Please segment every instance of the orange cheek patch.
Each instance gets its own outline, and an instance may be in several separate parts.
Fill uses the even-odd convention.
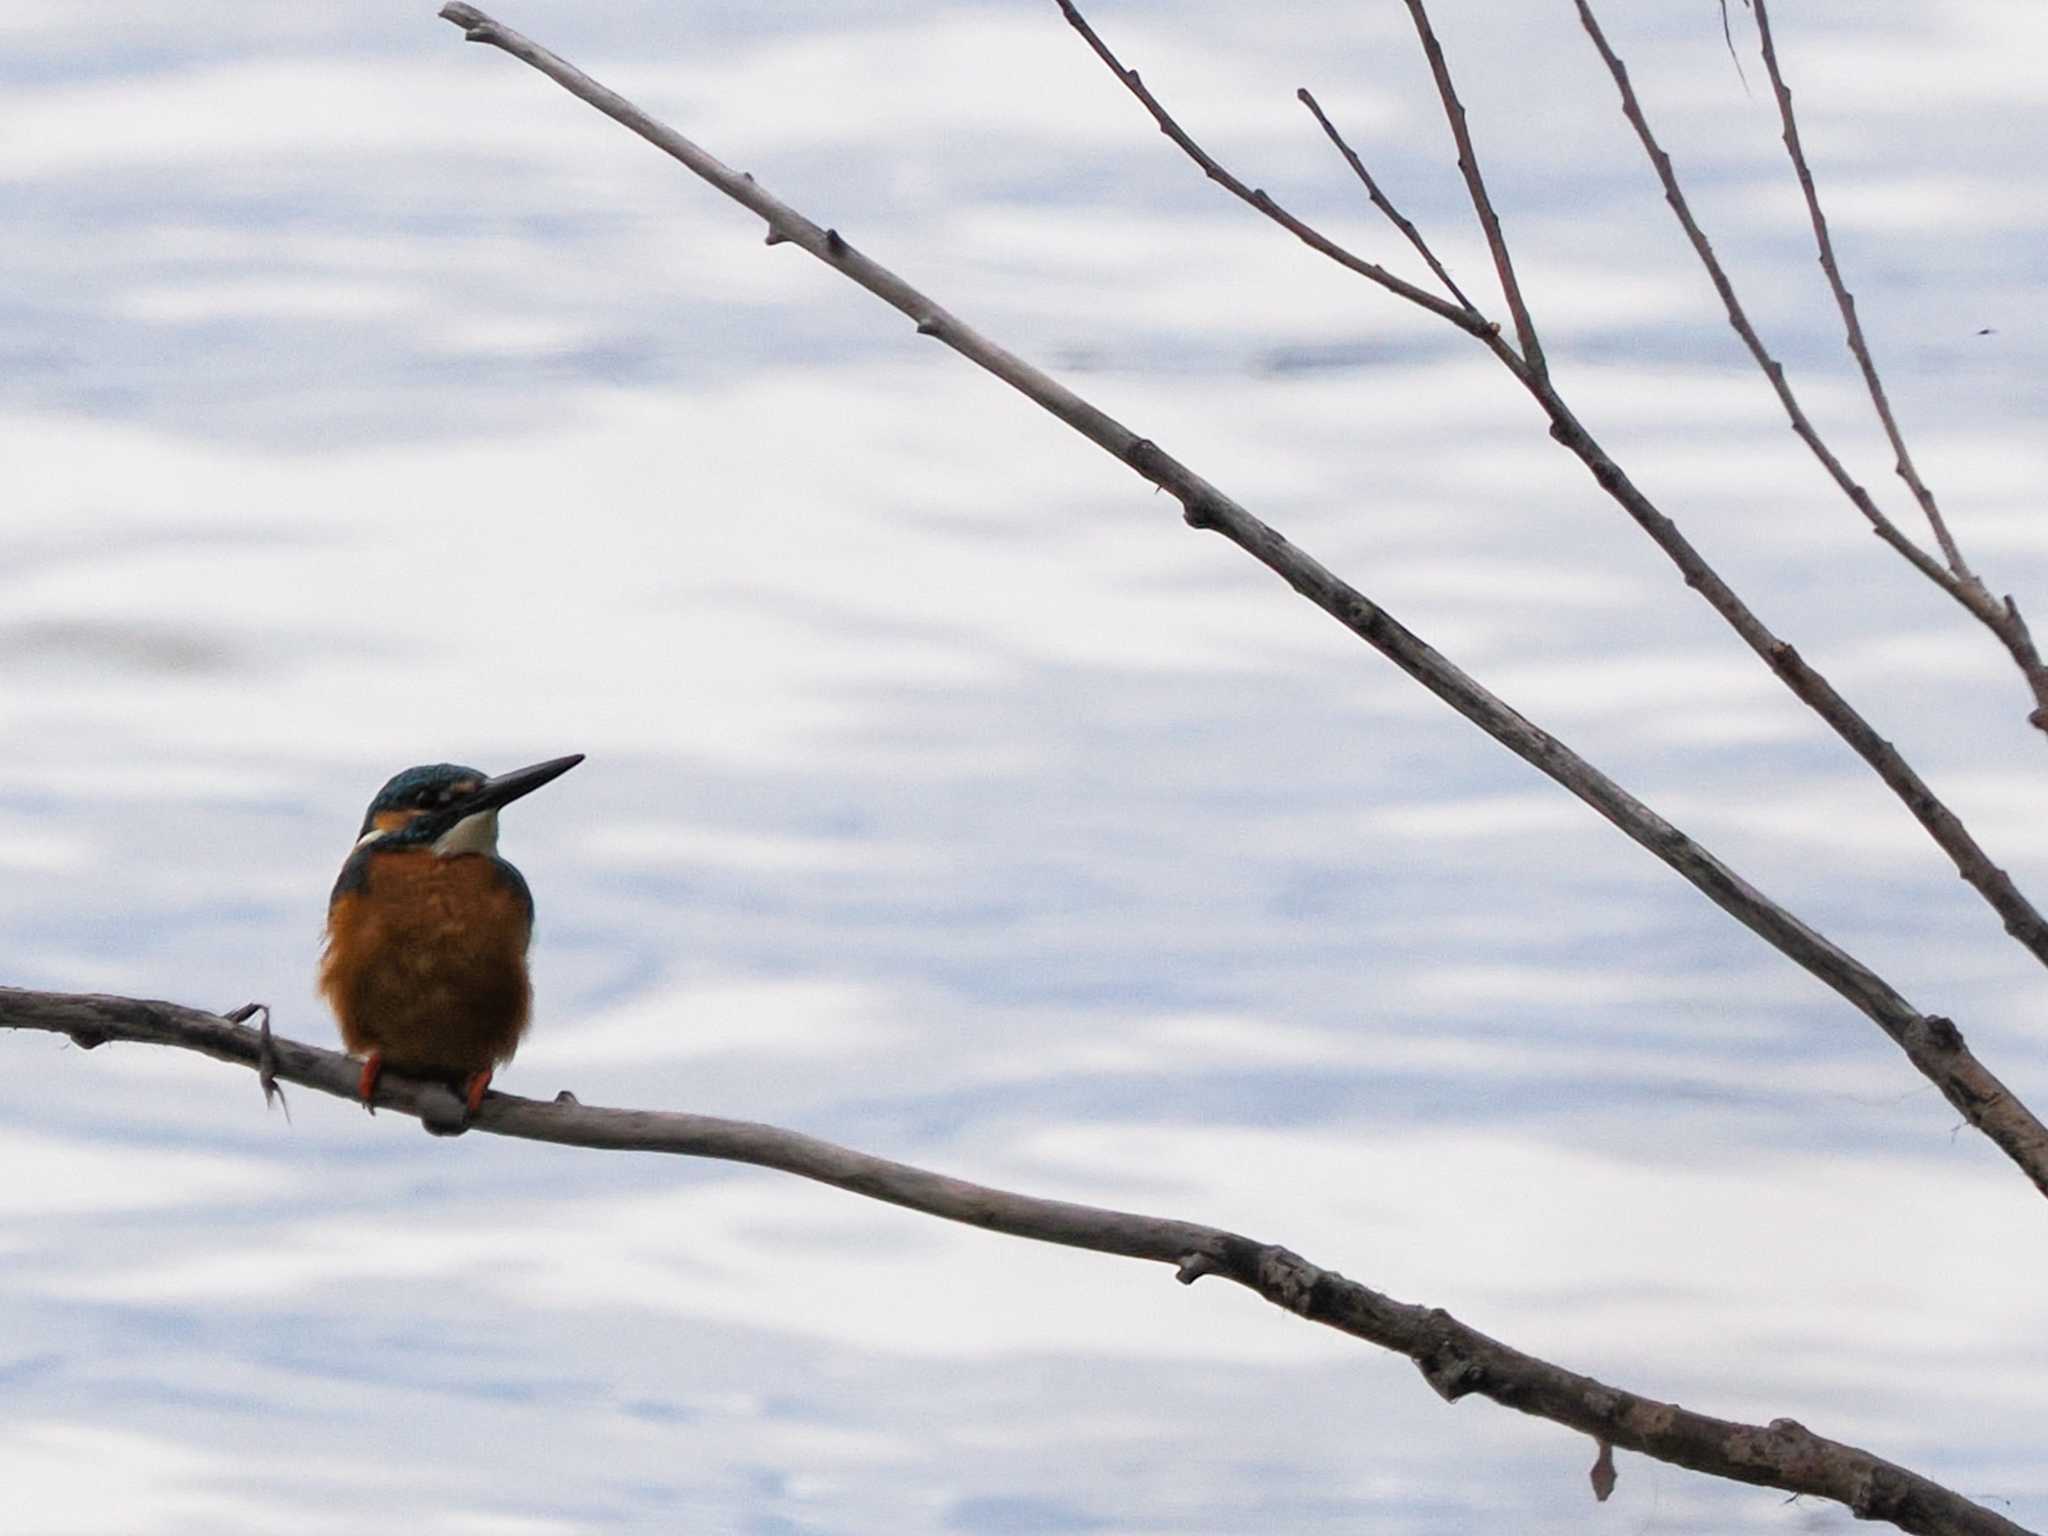
[[[390,810],[376,813],[373,824],[377,830],[388,832],[396,831],[408,824],[420,813],[415,810]]]

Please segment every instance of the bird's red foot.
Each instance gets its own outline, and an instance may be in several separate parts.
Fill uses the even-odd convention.
[[[493,1073],[489,1068],[477,1073],[469,1079],[465,1092],[464,1101],[468,1114],[473,1115],[477,1112],[492,1080]]]
[[[373,1049],[365,1058],[357,1088],[357,1096],[367,1110],[374,1115],[374,1096],[383,1066],[381,1051]]]

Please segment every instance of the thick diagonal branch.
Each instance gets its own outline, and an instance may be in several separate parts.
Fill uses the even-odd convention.
[[[477,1131],[575,1147],[664,1153],[746,1163],[795,1175],[918,1212],[1012,1236],[1173,1265],[1184,1283],[1215,1273],[1298,1315],[1407,1356],[1446,1400],[1477,1394],[1615,1445],[1715,1476],[1840,1501],[1860,1515],[1936,1536],[2028,1536],[2022,1528],[1937,1483],[1852,1446],[1815,1435],[1787,1419],[1760,1426],[1720,1420],[1605,1385],[1499,1343],[1440,1310],[1402,1303],[1281,1248],[1202,1224],[1032,1197],[960,1180],[768,1125],[696,1115],[545,1102],[492,1093],[469,1123]],[[112,1041],[143,1042],[193,1051],[339,1098],[353,1098],[360,1066],[344,1055],[283,1039],[205,1011],[161,1001],[0,988],[0,1028],[56,1032],[90,1048]],[[387,1073],[380,1087],[379,1106],[427,1119],[454,1105],[450,1090]]]
[[[668,154],[768,223],[770,243],[796,245],[913,319],[919,332],[933,337],[999,378],[1173,496],[1190,526],[1214,531],[1232,541],[1480,729],[1570,791],[1727,912],[1846,999],[1879,1026],[1963,1116],[2005,1151],[2043,1193],[2048,1195],[2048,1128],[1972,1054],[1953,1022],[1919,1012],[1881,977],[1786,910],[1559,740],[1512,709],[1365,596],[1172,456],[1037,369],[970,328],[896,274],[853,248],[835,229],[823,229],[683,136],[552,53],[466,4],[450,4],[440,11],[473,41],[488,43],[527,63]],[[1789,671],[1804,666],[1787,646],[1776,664]]]

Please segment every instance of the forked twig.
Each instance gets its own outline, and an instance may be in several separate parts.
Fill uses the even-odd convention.
[[[1808,210],[1821,265],[1845,324],[1847,343],[1860,368],[1880,422],[1897,457],[1896,472],[1909,488],[1921,507],[1952,571],[1965,579],[1971,574],[1943,519],[1932,494],[1918,474],[1896,422],[1862,330],[1853,299],[1843,282],[1812,174],[1801,145],[1790,92],[1779,67],[1766,0],[1752,0],[1764,63],[1778,104],[1784,141]]]
[[[1126,88],[1150,112],[1161,131],[1218,184],[1331,259],[1475,336],[1486,339],[1489,333],[1487,322],[1467,303],[1453,304],[1399,277],[1379,265],[1356,255],[1297,217],[1262,190],[1248,186],[1206,152],[1158,102],[1136,71],[1123,66],[1070,0],[1056,0],[1069,23]]]
[[[1575,0],[1581,23],[1619,90],[1624,115],[1634,130],[1659,179],[1664,195],[1720,298],[1731,325],[1771,384],[1794,430],[1869,523],[1877,535],[1912,563],[1922,574],[1953,592],[1957,584],[1951,573],[1898,529],[1820,437],[1790,386],[1783,368],[1768,352],[1739,299],[1728,274],[1694,216],[1671,161],[1656,138],[1633,87],[1626,65],[1610,44],[1587,0]]]
[[[1903,533],[1821,439],[1794,394],[1782,366],[1768,352],[1749,319],[1718,256],[1694,216],[1669,157],[1657,141],[1622,60],[1610,44],[1586,0],[1575,0],[1582,24],[1618,88],[1624,111],[1657,175],[1667,200],[1720,298],[1731,325],[1766,376],[1794,430],[1881,539],[1988,628],[2008,650],[2037,701],[2030,722],[2048,732],[2048,674],[2022,615],[2011,599],[1997,600],[1963,559],[1931,495],[1913,468],[1866,344],[1852,299],[1842,284],[1813,179],[1799,143],[1789,90],[1784,87],[1763,6],[1756,7],[1767,67],[1778,97],[1785,142],[1808,206],[1823,266],[1846,324],[1850,349],[1859,362],[1878,415],[1898,455],[1898,468],[1924,509],[1948,563],[1944,566]]]
[[[781,1128],[706,1116],[585,1106],[566,1096],[547,1102],[493,1092],[468,1122],[469,1130],[567,1146],[663,1153],[737,1162],[777,1170],[911,1210],[1007,1235],[1172,1265],[1185,1284],[1214,1273],[1295,1314],[1408,1357],[1447,1402],[1476,1394],[1621,1447],[1713,1475],[1843,1502],[1860,1516],[1939,1536],[2028,1536],[2021,1527],[1914,1472],[1781,1418],[1763,1427],[1717,1419],[1606,1385],[1502,1344],[1440,1310],[1400,1302],[1280,1248],[1211,1226],[1017,1194],[861,1153]],[[161,1001],[0,989],[0,1028],[47,1031],[101,1043],[120,1039],[177,1048],[254,1068],[339,1099],[354,1098],[359,1065],[341,1054],[274,1037],[219,1016]],[[387,1073],[381,1088],[383,1107],[413,1116],[436,1113],[448,1089]],[[469,29],[493,24],[469,7],[450,7]]]
[[[1297,91],[1297,97],[1311,113],[1328,138],[1339,151],[1363,185],[1371,202],[1395,225],[1422,257],[1452,297],[1468,311],[1477,314],[1477,309],[1453,279],[1415,225],[1400,212],[1384,194],[1367,167],[1325,114],[1311,91],[1305,87]]]
[[[654,145],[767,222],[770,244],[794,244],[910,317],[918,328],[1002,380],[1177,499],[1190,526],[1217,532],[1251,555],[1488,735],[1549,776],[1686,879],[1716,904],[1849,1001],[1880,1027],[1963,1116],[2004,1150],[2044,1194],[2048,1194],[2048,1130],[1970,1051],[1952,1021],[1920,1013],[1881,977],[1780,906],[1578,754],[1488,691],[1373,602],[1164,450],[959,320],[898,275],[854,248],[834,229],[822,228],[682,135],[544,48],[465,4],[450,4],[440,14],[464,28],[467,38],[501,48]],[[1797,664],[1787,646],[1784,666]]]

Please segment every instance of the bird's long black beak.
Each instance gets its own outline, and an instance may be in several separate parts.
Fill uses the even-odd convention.
[[[460,818],[499,808],[551,782],[583,761],[585,755],[578,753],[543,762],[490,778],[468,797],[450,809]]]

